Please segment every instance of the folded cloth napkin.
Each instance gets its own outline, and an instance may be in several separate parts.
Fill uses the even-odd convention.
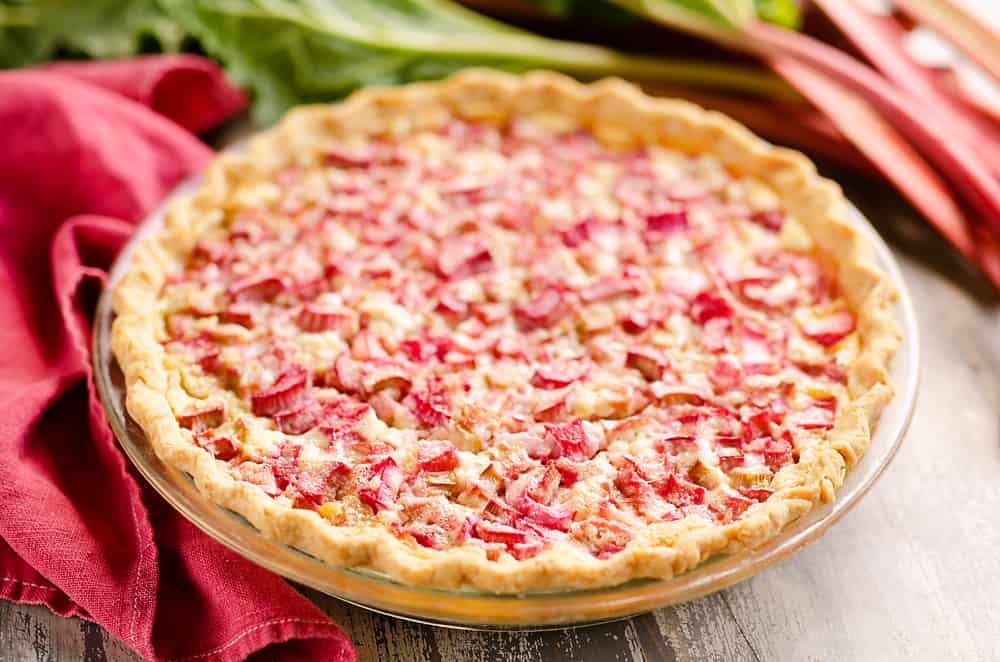
[[[204,165],[212,153],[189,132],[210,127],[244,107],[244,95],[227,84],[211,61],[189,56],[163,56],[104,63],[72,64],[0,73],[0,327],[0,571],[0,598],[47,605],[55,612],[96,621],[144,657],[156,660],[241,660],[253,655],[262,659],[355,660],[355,652],[342,630],[277,576],[228,551],[174,512],[134,473],[116,445],[96,396],[89,361],[91,315],[108,266],[136,224],[175,184]]]

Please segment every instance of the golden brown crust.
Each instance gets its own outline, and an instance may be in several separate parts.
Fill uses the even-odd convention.
[[[452,588],[463,586],[503,593],[550,589],[610,586],[640,577],[667,578],[691,569],[714,554],[738,552],[761,544],[820,502],[832,500],[846,473],[868,448],[877,418],[894,393],[886,367],[902,340],[893,312],[898,293],[875,261],[869,242],[847,218],[849,209],[837,185],[819,177],[810,161],[797,152],[770,146],[730,119],[682,101],[651,99],[620,79],[583,85],[555,73],[539,72],[518,77],[485,70],[468,70],[440,83],[363,90],[339,105],[304,107],[291,111],[277,127],[252,139],[244,153],[223,155],[210,166],[200,190],[175,202],[167,212],[165,232],[138,248],[131,266],[114,293],[113,349],[127,380],[127,409],[146,433],[161,459],[192,475],[198,487],[215,502],[243,515],[265,534],[339,566],[367,566],[408,584]],[[731,525],[713,525],[693,517],[650,526],[621,552],[602,560],[561,542],[529,559],[488,561],[483,551],[466,547],[440,551],[414,547],[378,526],[334,527],[312,510],[295,509],[275,501],[256,486],[233,479],[209,453],[185,441],[166,396],[167,382],[163,349],[157,340],[155,300],[168,274],[181,268],[199,235],[220,221],[238,182],[259,176],[331,139],[437,126],[453,115],[472,120],[502,120],[523,115],[556,128],[587,127],[602,141],[621,146],[657,142],[685,151],[714,153],[730,169],[754,174],[774,188],[822,252],[832,260],[838,284],[856,315],[861,349],[848,374],[848,396],[827,439],[803,450],[798,462],[781,468],[772,483],[775,493]]]

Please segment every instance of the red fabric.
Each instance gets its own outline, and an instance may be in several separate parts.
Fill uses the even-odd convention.
[[[265,659],[355,660],[354,649],[339,627],[280,578],[228,551],[181,518],[135,475],[117,447],[95,395],[89,364],[90,317],[108,266],[135,224],[180,180],[201,167],[212,153],[185,128],[205,129],[244,107],[244,97],[224,82],[218,69],[207,60],[191,57],[152,57],[110,63],[62,65],[41,69],[0,73],[0,338],[0,574],[0,598],[48,605],[55,613],[93,619],[149,659],[240,660],[256,652]]]

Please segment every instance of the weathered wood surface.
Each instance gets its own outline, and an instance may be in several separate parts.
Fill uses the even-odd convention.
[[[363,661],[504,662],[687,660],[753,661],[768,660],[921,660],[970,662],[1000,660],[1000,411],[1000,301],[966,270],[914,213],[883,185],[847,180],[847,193],[872,221],[894,249],[914,298],[921,331],[923,384],[911,430],[890,470],[851,513],[819,540],[790,559],[737,586],[692,602],[622,622],[581,629],[525,634],[469,632],[417,625],[374,614],[309,590],[308,594],[348,631]],[[140,659],[95,624],[54,616],[45,608],[0,602],[0,660],[131,662]],[[1000,7],[988,0],[976,2],[1000,21]]]

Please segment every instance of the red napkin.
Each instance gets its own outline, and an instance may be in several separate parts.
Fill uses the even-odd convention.
[[[95,393],[89,361],[90,318],[108,266],[136,223],[179,181],[204,165],[212,153],[188,131],[209,128],[245,106],[244,95],[226,84],[214,64],[198,57],[146,57],[107,63],[57,65],[48,68],[0,73],[0,340],[0,598],[47,605],[58,614],[82,616],[100,624],[140,654],[154,660],[240,660],[254,654],[264,659],[355,660],[355,652],[342,630],[280,578],[228,551],[178,515],[133,473],[112,436]]]

